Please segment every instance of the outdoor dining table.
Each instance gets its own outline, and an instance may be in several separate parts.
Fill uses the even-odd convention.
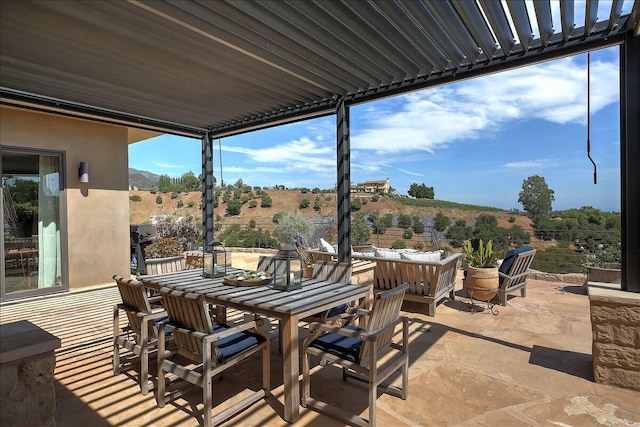
[[[222,277],[216,278],[206,278],[202,276],[202,270],[186,270],[167,274],[143,276],[138,277],[146,287],[155,290],[166,288],[204,295],[207,303],[281,319],[282,330],[280,334],[282,340],[283,356],[284,418],[287,422],[295,422],[299,417],[300,405],[299,376],[299,348],[298,325],[299,320],[310,315],[326,310],[344,303],[365,298],[369,287],[360,285],[341,283],[333,283],[311,279],[302,279],[302,289],[290,291],[273,290],[273,285],[251,286],[237,286],[225,284]],[[228,273],[233,273],[234,269],[228,269]]]

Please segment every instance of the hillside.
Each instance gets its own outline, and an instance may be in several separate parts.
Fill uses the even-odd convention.
[[[274,204],[268,208],[261,208],[259,200],[257,208],[249,208],[248,204],[243,205],[239,216],[225,217],[225,204],[221,203],[215,210],[223,227],[233,224],[247,225],[253,218],[257,227],[272,231],[275,225],[272,220],[275,213],[299,210],[304,214],[313,217],[336,217],[337,209],[335,193],[320,194],[302,193],[296,190],[268,191]],[[508,228],[517,224],[530,233],[533,226],[528,218],[521,215],[515,215],[511,212],[479,207],[475,209],[463,205],[445,208],[407,206],[394,199],[381,198],[375,202],[370,200],[362,206],[361,212],[365,213],[377,211],[382,216],[389,214],[401,214],[418,215],[424,217],[435,217],[439,211],[455,220],[464,219],[468,225],[483,212],[497,217],[499,227]],[[130,202],[130,223],[143,223],[149,221],[151,216],[165,215],[174,220],[180,217],[191,217],[200,222],[201,216],[201,192],[180,193],[172,200],[172,193],[154,194],[144,191],[131,191],[130,196],[140,196],[141,202]],[[394,241],[402,238],[403,229],[392,226],[384,235],[372,235],[370,240],[379,247],[389,247]],[[321,212],[316,212],[312,207],[317,195],[322,204]],[[407,247],[412,247],[415,242],[422,241],[421,236],[415,236],[407,243]],[[300,202],[305,198],[310,201],[310,207],[300,210]],[[538,246],[536,239],[532,237],[532,246]],[[156,202],[157,196],[162,199],[161,205]],[[178,208],[178,203],[182,201],[182,207]]]
[[[129,168],[128,172],[129,178],[129,184],[130,188],[135,188],[139,190],[149,190],[156,189],[160,176],[156,174],[149,172],[132,168]]]

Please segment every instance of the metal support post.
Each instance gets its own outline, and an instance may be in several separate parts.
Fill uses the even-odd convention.
[[[351,239],[350,234],[351,224],[350,209],[351,211],[350,194],[351,179],[350,176],[350,134],[349,107],[345,105],[344,99],[338,105],[336,114],[337,136],[337,208],[338,246],[338,262],[351,263]]]

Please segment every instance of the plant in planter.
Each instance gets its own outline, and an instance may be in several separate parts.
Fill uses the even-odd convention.
[[[176,256],[181,255],[182,251],[182,246],[179,241],[175,238],[171,237],[163,237],[155,240],[145,248],[145,258],[150,259],[154,259],[172,257]]]
[[[498,252],[493,250],[493,244],[490,239],[485,246],[482,238],[478,244],[478,248],[474,248],[471,242],[467,241],[463,247],[465,255],[465,261],[467,265],[465,275],[465,288],[472,299],[477,299],[483,301],[489,301],[497,294],[499,283],[498,267],[495,265],[498,257]]]
[[[161,274],[181,270],[185,268],[185,258],[182,253],[182,246],[176,238],[172,237],[155,238],[155,240],[145,248],[145,258],[146,274]]]
[[[620,262],[621,256],[621,252],[620,247],[611,246],[611,247],[597,250],[594,254],[588,256],[587,261],[584,266],[586,270],[587,277],[586,278],[587,282],[620,283],[621,277],[621,266]]]

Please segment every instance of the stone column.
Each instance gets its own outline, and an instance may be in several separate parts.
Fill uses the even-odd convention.
[[[592,349],[594,376],[596,382],[632,389],[640,390],[640,294],[636,293],[621,291],[619,284],[597,283],[589,283],[588,287],[593,340]]]
[[[0,426],[24,426],[35,427],[44,426],[48,427],[55,426],[54,412],[55,408],[55,394],[54,379],[55,357],[54,349],[60,347],[61,341],[56,337],[27,321],[20,321],[0,326]]]

